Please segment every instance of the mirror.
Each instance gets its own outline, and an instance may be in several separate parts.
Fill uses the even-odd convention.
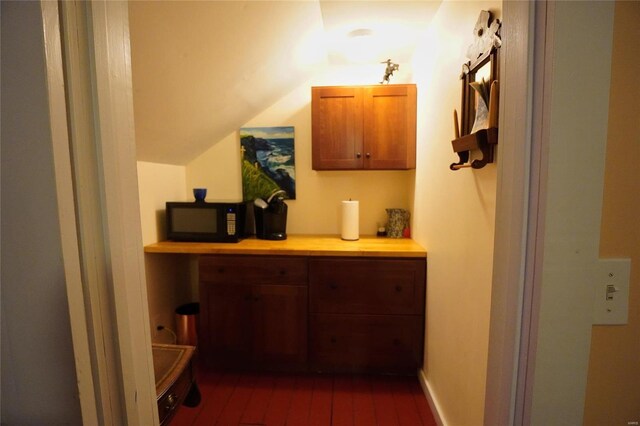
[[[476,99],[475,92],[469,83],[485,80],[489,87],[493,81],[498,80],[498,56],[501,43],[499,33],[501,22],[496,19],[492,19],[491,13],[487,11],[481,11],[480,15],[474,29],[474,41],[469,47],[467,52],[468,62],[464,64],[461,76],[462,84],[461,125],[461,135],[469,135],[474,124],[476,109]]]
[[[491,77],[491,68],[489,63],[487,63],[475,72],[475,78],[474,76],[475,81],[480,81],[482,78],[486,81],[490,81]]]

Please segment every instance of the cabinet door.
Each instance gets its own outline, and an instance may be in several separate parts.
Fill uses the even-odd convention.
[[[312,168],[316,170],[347,169],[361,169],[363,165],[363,141],[362,88],[354,87],[312,87]]]
[[[297,286],[263,285],[254,287],[253,328],[253,350],[255,362],[269,368],[293,370],[302,368],[306,365],[307,357],[307,287]]]
[[[200,326],[199,339],[202,344],[204,360],[214,365],[245,369],[260,367],[271,369],[300,370],[306,366],[307,348],[307,259],[303,257],[271,256],[233,256],[216,255],[199,257],[200,305]]]
[[[252,340],[253,318],[252,314],[254,302],[252,285],[241,285],[210,283],[202,283],[201,288],[201,310],[205,315],[201,317],[202,323],[199,339],[203,339],[203,354],[206,361],[217,365],[242,367],[252,361]]]
[[[364,105],[364,169],[415,169],[416,155],[416,85],[382,85],[380,86],[369,86],[365,89],[363,101]]]
[[[300,370],[305,366],[307,357],[307,288],[300,286],[213,284],[208,286],[203,302],[208,306],[206,327],[208,331],[205,358],[215,365],[242,368],[262,367],[272,369]]]

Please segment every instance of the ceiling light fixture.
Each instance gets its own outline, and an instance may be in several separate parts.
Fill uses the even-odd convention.
[[[368,37],[373,35],[373,31],[371,29],[367,28],[360,28],[351,31],[346,35],[350,38],[364,37]]]

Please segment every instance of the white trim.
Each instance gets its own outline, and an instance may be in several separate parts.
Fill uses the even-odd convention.
[[[496,218],[487,374],[484,416],[484,424],[493,425],[513,424],[521,317],[524,289],[525,265],[527,261],[526,243],[528,222],[532,219],[529,202],[532,100],[533,48],[535,2],[504,2],[502,12],[504,25],[500,69],[500,130],[498,148],[498,172],[496,202]]]
[[[548,46],[553,44],[553,10],[554,4],[543,1],[537,3],[535,14],[536,27],[534,56],[534,77],[533,122],[531,162],[532,174],[530,189],[530,218],[527,243],[527,261],[525,275],[525,289],[523,305],[520,348],[514,416],[514,424],[530,424],[535,354],[537,338],[537,327],[540,305],[540,288],[535,284],[541,280],[542,263],[544,248],[544,240],[543,235],[546,205],[546,173],[548,158],[548,144],[544,145],[543,140],[548,140],[550,114],[552,62],[551,52]]]
[[[69,155],[69,136],[67,130],[67,113],[65,95],[58,2],[41,2],[45,43],[45,57],[47,69],[47,77],[48,97],[55,175],[56,193],[65,277],[75,364],[82,418],[83,424],[99,424],[95,398],[91,359],[82,281],[74,199],[72,170]]]
[[[136,170],[127,3],[123,2],[62,2],[68,90],[68,134],[60,36],[58,2],[42,2],[46,33],[58,44],[47,44],[47,58],[57,67],[48,70],[56,166],[56,173],[67,278],[69,304],[76,356],[84,424],[105,424],[152,425],[158,423],[143,257]]]
[[[437,401],[433,396],[434,395],[431,389],[427,380],[425,371],[422,369],[418,369],[418,380],[430,407],[432,413],[436,422],[440,426],[447,426],[447,424],[442,418],[440,414],[442,411]]]
[[[116,320],[112,307],[111,286],[108,279],[109,274],[105,250],[105,241],[99,172],[100,168],[96,152],[94,110],[87,15],[88,3],[80,1],[61,2],[61,13],[64,44],[68,107],[69,132],[71,139],[70,153],[72,157],[80,248],[82,255],[82,276],[84,284],[86,309],[90,314],[86,319],[90,332],[90,343],[98,416],[104,425],[121,423],[123,418],[121,372],[119,367],[117,343],[114,328]]]
[[[105,229],[106,257],[110,273],[109,280],[112,285],[113,306],[117,320],[116,328],[125,412],[125,423],[132,426],[158,424],[146,286],[137,183],[136,157],[132,91],[128,17],[128,4],[124,2],[97,1],[90,3],[89,15],[94,82],[98,128],[96,134],[97,152],[103,201],[103,213]]]

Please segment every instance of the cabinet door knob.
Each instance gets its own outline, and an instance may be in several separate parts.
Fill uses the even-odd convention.
[[[397,293],[398,292],[401,292],[402,290],[402,286],[400,285],[396,285],[395,289]]]
[[[362,156],[360,152],[358,152],[357,154],[356,152],[356,157],[358,158],[362,158],[360,157]]]
[[[284,275],[286,274],[286,270],[283,269],[279,271],[280,275]]]
[[[332,336],[330,339],[331,344],[332,343],[336,343],[337,341],[336,337]]]
[[[222,274],[223,272],[224,274],[224,268],[219,268],[218,271],[218,273]]]
[[[370,158],[371,156],[371,154],[367,152],[366,154],[366,158]]]
[[[245,295],[244,298],[245,301],[250,301],[252,298],[252,296],[250,295]]]
[[[165,408],[170,411],[174,409],[175,409],[176,405],[177,405],[178,399],[177,395],[173,393],[171,393],[167,398]]]
[[[336,283],[332,283],[329,285],[330,289],[335,290],[339,287],[338,286]]]

